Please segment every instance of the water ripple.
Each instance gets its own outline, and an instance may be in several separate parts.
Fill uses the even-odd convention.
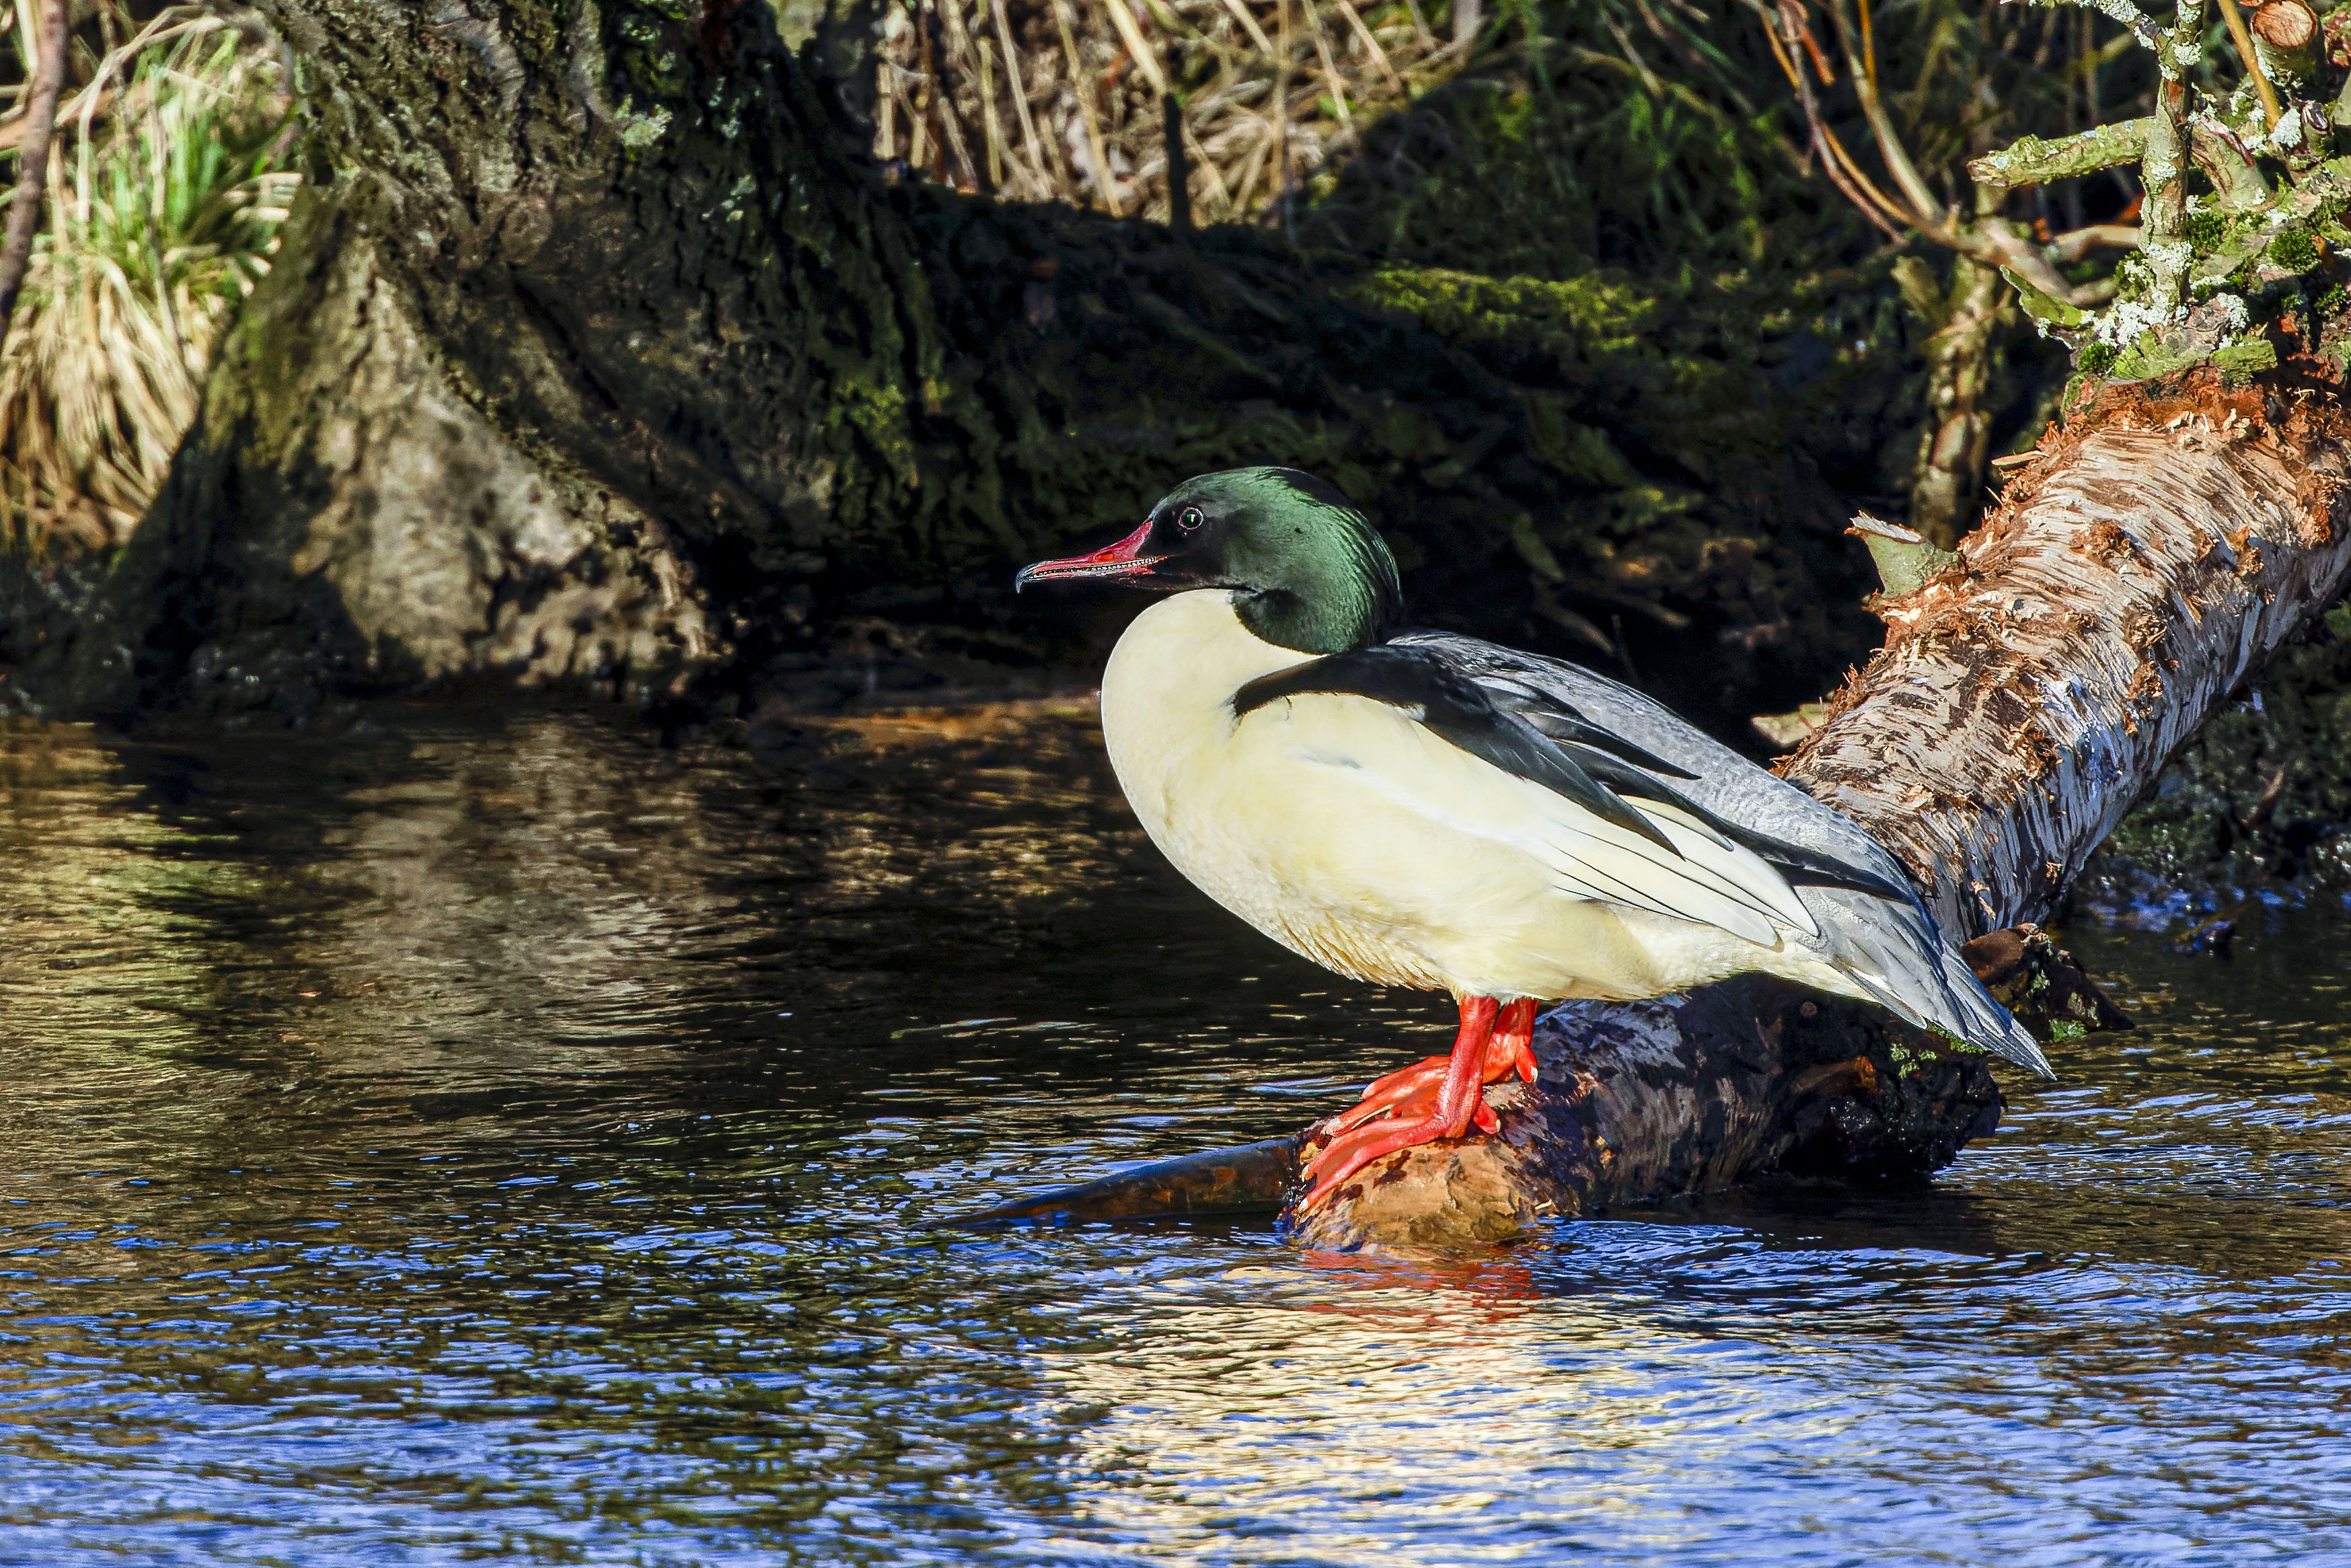
[[[1161,868],[1111,789],[1085,716],[1030,712],[811,729],[799,761],[664,751],[581,716],[389,711],[360,735],[162,747],[22,723],[0,732],[0,1562],[367,1565],[496,1560],[649,1563],[1483,1564],[1496,1563],[2351,1564],[2351,1156],[2344,930],[2298,913],[2217,962],[2123,932],[2069,934],[2148,1027],[2076,1046],[2053,1085],[2015,1084],[2007,1126],[1928,1188],[1865,1191],[1794,1184],[1574,1223],[1492,1255],[1381,1261],[1299,1254],[1248,1222],[932,1234],[911,1222],[1025,1188],[1289,1129],[1445,1035],[1430,998],[1344,988],[1240,929]]]

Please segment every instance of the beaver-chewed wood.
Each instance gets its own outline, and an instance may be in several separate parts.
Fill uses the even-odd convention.
[[[1299,1238],[1317,1247],[1448,1247],[1508,1239],[1554,1218],[1571,1218],[1678,1193],[1717,1188],[1761,1171],[1876,1178],[1920,1177],[1950,1161],[1962,1145],[1997,1126],[2001,1102],[1983,1053],[1959,1050],[1862,1007],[1839,1003],[1769,977],[1748,976],[1687,994],[1635,1003],[1569,1003],[1537,1024],[1538,1081],[1489,1091],[1502,1123],[1499,1133],[1412,1148],[1368,1166],[1333,1197],[1292,1222]]]
[[[2344,421],[2332,385],[2284,376],[2241,390],[2200,373],[2159,392],[2114,388],[2050,436],[1952,566],[1881,606],[1889,644],[1836,695],[1826,724],[1787,763],[1784,775],[1864,824],[1907,864],[1938,917],[1957,938],[1974,937],[2046,915],[2090,852],[2205,719],[2341,591],[2351,559]],[[1301,1242],[1319,1247],[1454,1245],[1517,1236],[1548,1218],[1720,1186],[1765,1173],[1924,1174],[1998,1124],[1999,1095],[1981,1057],[1907,1030],[1875,1010],[1750,977],[1682,998],[1562,1008],[1541,1025],[1538,1082],[1493,1092],[1501,1130],[1392,1155],[1288,1223]],[[2043,984],[2039,995],[2059,1003],[2059,1035],[2117,1021],[2076,977]],[[2015,961],[2034,940],[2027,933],[1982,948],[1983,964]]]
[[[2092,852],[2205,718],[2340,592],[2351,550],[2345,517],[2343,418],[2329,390],[2221,392],[2209,383],[2170,399],[2116,396],[2098,415],[2051,438],[1986,524],[1964,543],[1960,563],[1880,610],[1892,629],[1887,646],[1836,697],[1829,722],[1792,757],[1784,776],[1859,821],[1909,866],[1939,921],[1961,939],[2046,915]]]

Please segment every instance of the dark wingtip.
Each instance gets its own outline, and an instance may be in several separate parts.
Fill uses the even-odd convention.
[[[1917,901],[1917,892],[1906,883],[1897,883],[1863,864],[1834,858],[1708,813],[1708,821],[1715,828],[1774,867],[1792,885],[1818,886],[1853,892],[1906,905]]]

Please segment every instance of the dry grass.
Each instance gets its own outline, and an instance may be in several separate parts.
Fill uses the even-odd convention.
[[[904,162],[917,176],[1013,200],[1057,200],[1166,222],[1170,216],[1165,109],[1171,93],[1179,103],[1191,216],[1203,224],[1256,218],[1323,164],[1372,118],[1453,75],[1477,40],[1479,14],[1470,0],[1424,7],[1420,0],[904,0],[891,8],[879,77],[876,156]],[[1455,5],[1460,5],[1461,37],[1454,37]]]
[[[216,16],[180,6],[135,29],[120,9],[100,12],[101,51],[77,36],[51,166],[47,215],[0,363],[0,513],[17,549],[40,551],[64,543],[99,549],[120,544],[146,511],[198,406],[215,340],[229,314],[264,273],[298,175],[271,168],[287,112],[271,57]],[[0,120],[0,147],[12,147],[21,109]],[[10,42],[27,36],[21,8]]]

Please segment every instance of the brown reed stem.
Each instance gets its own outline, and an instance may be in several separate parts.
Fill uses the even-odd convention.
[[[1007,185],[1005,171],[1008,162],[1001,122],[996,101],[991,40],[977,37],[974,40],[983,113],[983,133],[986,142],[988,193],[991,196]]]
[[[1022,59],[1011,31],[1006,0],[992,0],[991,7],[998,33],[1006,53],[1008,82],[1025,147],[1032,162],[1041,196],[1049,198],[1064,194],[1054,171],[1048,165],[1035,126],[1029,103]]]
[[[1123,207],[1110,172],[1105,145],[1095,108],[1095,78],[1084,67],[1077,46],[1069,0],[1054,0],[1053,9],[1071,72],[1071,89],[1076,99],[1089,144],[1095,181],[1108,213],[1120,215]]]
[[[1394,89],[1400,95],[1406,91],[1405,83],[1388,56],[1350,0],[1337,0],[1338,7],[1365,47],[1370,57],[1388,78]]]
[[[1352,128],[1352,120],[1345,79],[1337,68],[1330,46],[1326,31],[1311,0],[1301,0],[1301,5],[1310,25],[1318,58],[1330,87],[1335,110],[1343,131]]]
[[[1270,178],[1274,199],[1278,204],[1287,196],[1290,184],[1290,160],[1288,143],[1288,106],[1289,75],[1292,45],[1289,0],[1276,0],[1278,42],[1275,53],[1275,75],[1273,84],[1274,132],[1273,166]]]
[[[1164,97],[1169,91],[1169,84],[1155,53],[1143,36],[1134,17],[1123,0],[1101,0],[1102,7],[1113,23],[1135,66],[1144,76],[1156,93]]]
[[[7,220],[5,245],[0,245],[0,344],[5,344],[6,333],[30,262],[30,255],[42,215],[58,99],[61,93],[69,43],[66,0],[50,0],[42,14],[43,37],[25,39],[25,49],[35,56],[33,88],[26,110],[27,122],[19,148],[19,172]]]
[[[970,59],[973,50],[962,15],[962,0],[936,0],[946,32],[946,58],[942,67],[940,102],[943,122],[966,185],[987,194],[993,194],[993,182],[986,176],[984,161],[974,159],[967,145],[953,85],[957,78],[968,80],[976,77]]]
[[[900,116],[916,120],[914,162],[919,178],[941,178],[951,162],[958,184],[1019,200],[1060,200],[1176,219],[1175,199],[1163,210],[1153,188],[1170,168],[1166,145],[1179,148],[1185,214],[1191,222],[1239,220],[1283,198],[1337,141],[1353,136],[1366,113],[1399,103],[1460,69],[1470,48],[1436,42],[1413,0],[1307,0],[1301,23],[1285,0],[1023,0],[1039,10],[1018,37],[1008,0],[889,0],[921,18],[934,58],[917,60],[922,41],[899,32],[889,50],[893,89],[883,93],[875,147],[881,157],[907,154]],[[1164,106],[1173,93],[1181,124],[1170,127]],[[1008,120],[998,92],[1013,99]]]

